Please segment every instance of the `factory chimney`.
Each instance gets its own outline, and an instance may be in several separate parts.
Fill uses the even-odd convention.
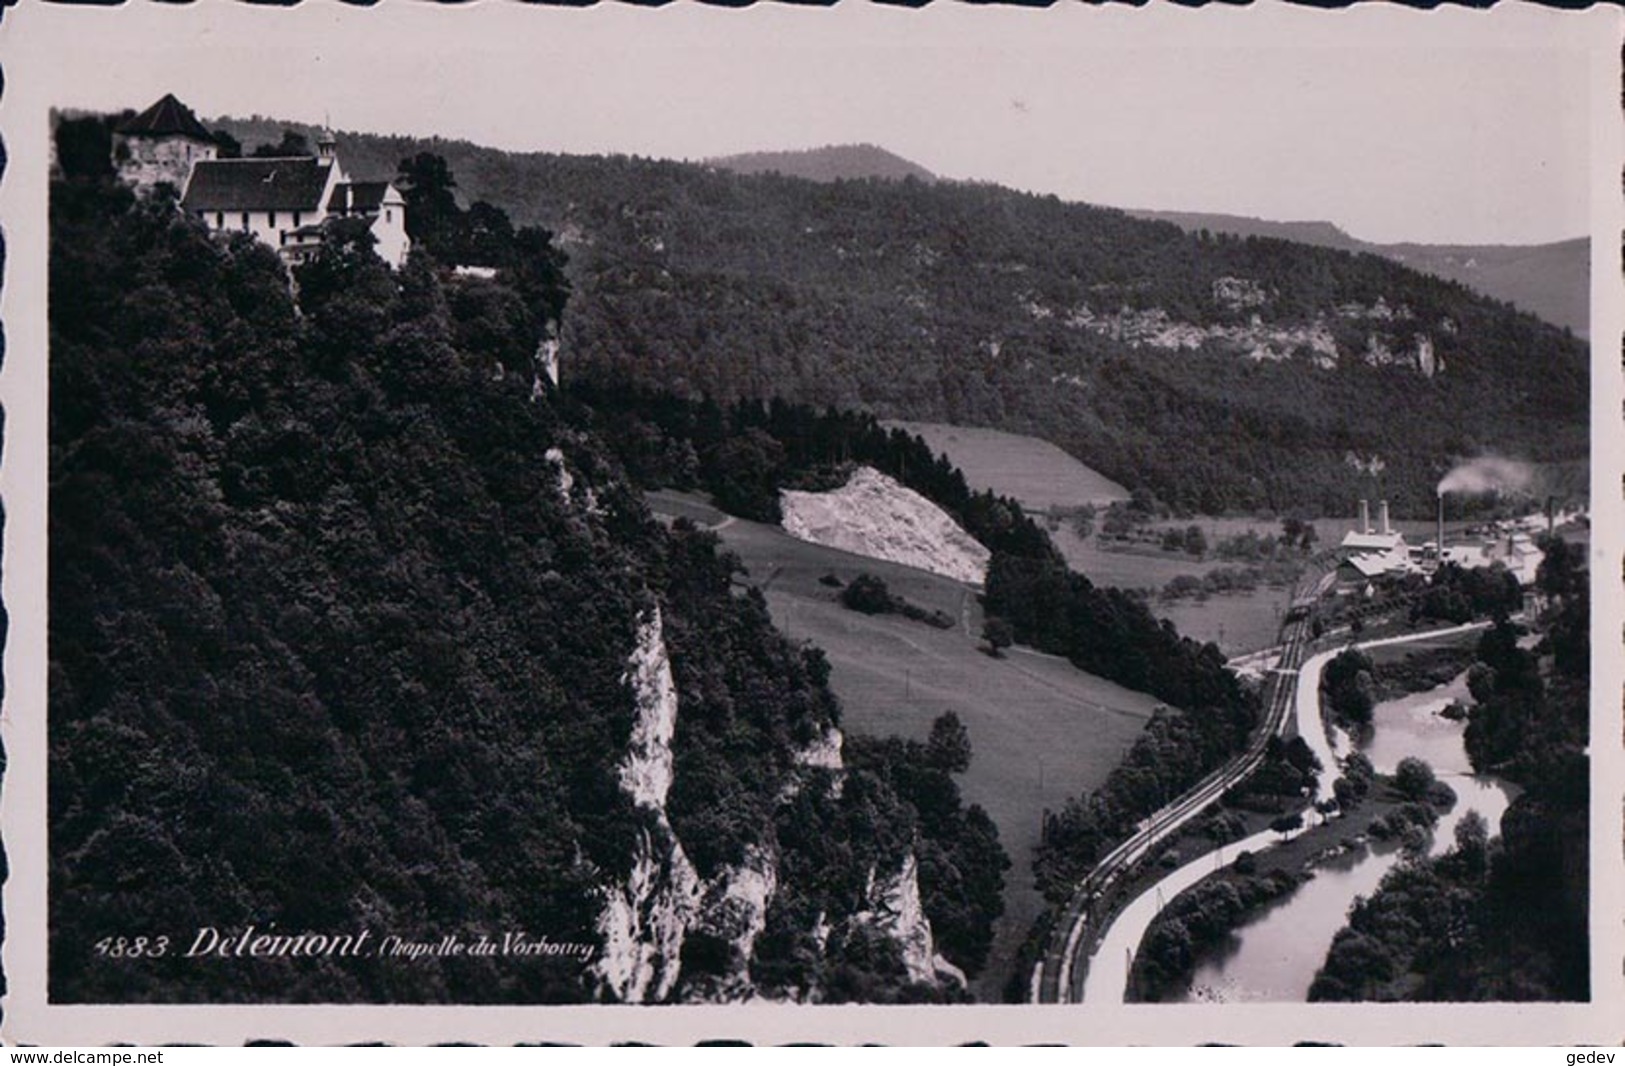
[[[1361,498],[1358,503],[1358,517],[1357,532],[1364,534],[1369,534],[1371,530],[1368,500]]]
[[[1552,535],[1554,531],[1555,509],[1556,500],[1555,495],[1549,495],[1546,500],[1545,511],[1546,523],[1548,536]]]
[[[1391,534],[1389,506],[1388,501],[1384,499],[1379,501],[1379,514],[1380,532],[1385,536]]]
[[[1437,545],[1437,555],[1439,566],[1443,566],[1445,549],[1444,540],[1444,493],[1440,492],[1438,496]]]

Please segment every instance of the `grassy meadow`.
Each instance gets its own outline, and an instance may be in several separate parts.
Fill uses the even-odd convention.
[[[960,782],[965,798],[987,809],[1014,864],[1007,875],[1006,912],[998,924],[988,967],[976,983],[978,998],[997,1001],[1014,965],[1016,951],[1044,906],[1032,883],[1030,865],[1045,808],[1058,809],[1069,798],[1097,787],[1122,758],[1156,705],[1155,699],[1080,671],[1062,659],[1016,649],[995,660],[980,650],[981,609],[971,588],[942,577],[801,542],[772,527],[739,520],[721,530],[726,547],[740,555],[754,583],[763,588],[776,623],[794,640],[811,642],[825,651],[832,665],[831,686],[842,701],[844,724],[854,731],[926,739],[932,721],[944,712],[955,711],[967,728],[975,756]],[[961,621],[953,630],[942,630],[895,615],[869,616],[844,608],[836,599],[839,590],[819,584],[818,578],[831,572],[845,582],[865,571],[883,578],[891,591],[928,610],[941,610]]]
[[[858,732],[926,739],[933,719],[949,710],[958,714],[968,731],[975,756],[960,782],[966,801],[982,805],[994,821],[1014,866],[1006,875],[1006,912],[999,922],[988,966],[974,984],[979,999],[998,1001],[1014,966],[1016,952],[1044,905],[1032,882],[1030,866],[1044,811],[1098,786],[1130,747],[1157,701],[1076,669],[1064,660],[1015,648],[997,660],[981,650],[982,612],[973,588],[933,574],[795,540],[776,527],[735,519],[718,530],[725,544],[746,566],[750,583],[763,590],[776,623],[793,641],[807,641],[825,650],[832,667],[831,685],[842,702],[844,728]],[[892,592],[929,611],[940,610],[959,623],[945,631],[896,615],[868,616],[839,605],[838,589],[819,582],[830,573],[846,583],[863,571],[881,578]],[[650,504],[657,512],[699,515],[708,504],[678,493],[651,494]]]
[[[1055,445],[1037,438],[990,429],[921,422],[889,421],[885,423],[919,436],[935,451],[946,455],[963,473],[969,486],[978,492],[988,489],[1017,500],[1029,512],[1046,512],[1055,507],[1068,508],[1087,503],[1104,506],[1115,500],[1128,500],[1130,491],[1089,467]]]

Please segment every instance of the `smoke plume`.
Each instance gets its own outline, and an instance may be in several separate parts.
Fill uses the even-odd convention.
[[[1463,493],[1474,494],[1494,491],[1502,493],[1526,491],[1532,483],[1534,471],[1528,464],[1498,457],[1482,457],[1456,465],[1438,483],[1436,492],[1441,496],[1448,493]]]

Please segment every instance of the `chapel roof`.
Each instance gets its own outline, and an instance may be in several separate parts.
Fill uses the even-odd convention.
[[[379,211],[391,184],[384,181],[371,182],[353,182],[335,185],[326,207],[330,212],[343,213],[361,213],[372,214]]]
[[[182,205],[188,211],[316,211],[320,208],[322,193],[326,188],[332,163],[307,157],[202,160],[194,165]]]
[[[212,141],[213,137],[191,110],[171,93],[164,96],[146,110],[119,125],[116,132],[126,136],[148,136],[153,137],[184,136],[203,141]]]

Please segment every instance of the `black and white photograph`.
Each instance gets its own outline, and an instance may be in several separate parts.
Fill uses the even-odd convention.
[[[1086,1043],[1617,1043],[1621,980],[1620,15],[1615,10],[1117,6],[476,5],[19,4],[3,16],[4,452],[6,1042],[684,1042]]]

